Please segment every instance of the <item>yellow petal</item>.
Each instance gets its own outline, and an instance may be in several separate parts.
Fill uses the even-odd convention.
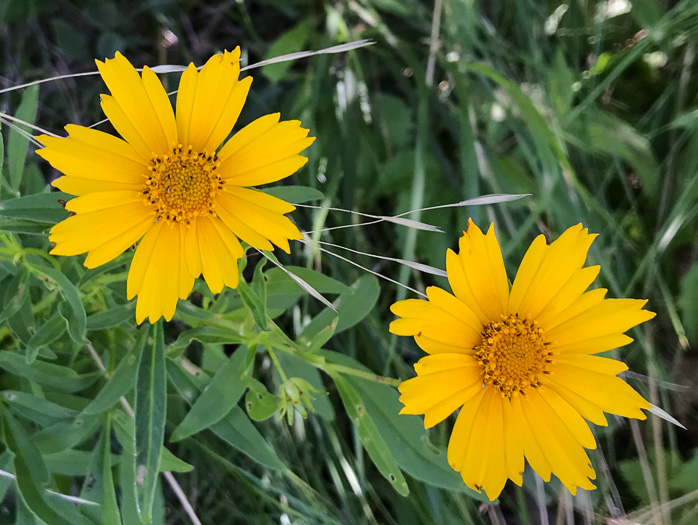
[[[130,267],[127,282],[127,299],[131,300],[138,294],[143,284],[149,263],[152,258],[155,247],[161,231],[163,227],[164,221],[158,221],[144,237],[138,245]]]
[[[471,398],[482,389],[480,366],[472,357],[460,354],[439,354],[441,355],[423,357],[415,366],[418,376],[402,383],[399,389],[401,393],[400,401],[406,406],[400,412],[404,414],[425,414],[425,427],[429,428],[442,421]]]
[[[49,237],[50,241],[57,244],[50,252],[56,255],[75,255],[87,252],[99,246],[103,243],[129,230],[138,230],[144,221],[152,220],[148,212],[139,200],[123,202],[113,207],[80,214],[69,217],[52,228]]]
[[[617,333],[622,333],[639,324],[653,318],[655,313],[641,309],[647,302],[646,300],[626,299],[605,299],[604,301],[547,331],[545,337],[551,341],[555,341],[556,345],[567,345]]]
[[[454,317],[473,331],[472,340],[476,345],[481,338],[481,334],[483,327],[476,315],[462,302],[454,296],[441,288],[434,286],[430,286],[425,290],[429,301],[443,310],[450,313]]]
[[[169,224],[159,220],[142,241],[136,251],[130,270],[128,279],[129,297],[135,288],[138,292],[136,311],[136,319],[139,324],[147,317],[152,324],[162,317],[169,321],[173,317],[178,299],[187,294],[193,288],[194,278],[187,272],[182,272],[182,266],[186,262],[179,257],[186,226]]]
[[[288,239],[300,239],[302,235],[296,226],[285,216],[268,210],[238,196],[227,192],[221,192],[216,196],[215,208],[221,219],[236,235],[249,244],[258,249],[269,249],[268,242],[259,242],[267,239],[289,254],[291,249],[288,244]],[[250,229],[257,234],[258,235],[250,235]]]
[[[481,408],[481,405],[487,389],[482,388],[468,403],[464,404],[459,413],[448,443],[448,461],[453,469],[460,472],[463,470],[467,452],[467,448],[474,430],[476,418]]]
[[[556,412],[555,413],[536,390],[532,389],[525,398],[521,400],[522,409],[533,435],[534,439],[545,456],[553,472],[572,493],[579,487],[590,490],[596,487],[589,480],[595,478],[595,473],[588,457],[584,449],[578,442]]]
[[[172,105],[166,91],[157,76],[148,66],[144,66],[142,73],[142,82],[149,100],[155,112],[163,134],[168,145],[172,146],[178,142],[177,131],[177,127]]]
[[[201,254],[199,248],[199,240],[196,225],[192,224],[186,231],[184,244],[185,258],[186,265],[191,275],[196,278],[202,273],[202,267]]]
[[[85,259],[84,264],[87,268],[95,268],[111,261],[137,242],[153,225],[153,220],[152,216],[147,216],[138,223],[134,224],[122,223],[120,229],[113,229],[105,233],[100,242],[99,246],[91,249]]]
[[[553,368],[552,379],[558,384],[563,384],[571,391],[599,407],[605,412],[622,416],[643,419],[647,418],[641,409],[648,409],[652,406],[626,383],[621,379],[564,363],[556,362]],[[545,377],[540,381],[545,382]]]
[[[515,426],[515,418],[513,414],[513,409],[510,400],[502,400],[503,417],[505,433],[504,455],[506,460],[507,476],[520,487],[522,484],[522,478],[524,470],[524,456],[523,447],[519,435]]]
[[[276,181],[288,176],[304,165],[307,159],[298,154],[312,144],[315,139],[307,136],[308,130],[300,127],[300,121],[275,122],[278,118],[277,114],[266,116],[253,122],[234,135],[223,147],[219,153],[219,159],[221,160],[220,175],[229,184],[240,186],[253,186]]]
[[[600,270],[600,266],[584,267],[576,271],[559,291],[542,310],[536,318],[540,326],[544,329],[548,328],[549,323],[554,322],[557,316],[576,302],[597,277]]]
[[[500,248],[491,226],[486,236],[470,219],[468,230],[459,240],[459,254],[455,258],[447,252],[447,272],[451,286],[456,296],[471,310],[476,314],[483,325],[499,319],[505,311],[508,301],[508,284]]]
[[[148,92],[138,73],[124,56],[117,52],[115,58],[104,62],[96,61],[100,73],[112,96],[103,96],[102,107],[112,124],[125,140],[131,144],[143,157],[147,161],[152,157],[152,153],[162,154],[171,148],[172,144],[168,137],[173,138],[173,130],[164,131],[163,127],[171,125],[162,98],[162,91],[156,91],[152,83],[158,81],[151,76],[148,82],[149,88]],[[156,109],[148,93],[154,97],[158,108],[162,111],[162,116]]]
[[[179,85],[176,102],[176,119],[179,142],[187,146],[192,145],[190,138],[190,131],[193,115],[193,109],[197,92],[198,72],[193,63],[190,63],[186,70],[182,74]]]
[[[624,371],[628,370],[628,366],[624,363],[620,361],[599,356],[572,354],[555,356],[555,362],[580,368],[590,371],[611,376],[615,376]]]
[[[284,215],[295,210],[295,206],[281,199],[260,191],[248,188],[226,185],[224,191],[238,198],[245,200],[258,207],[263,208],[271,212]]]
[[[542,383],[553,390],[584,418],[599,426],[607,426],[608,424],[606,417],[600,407],[587,399],[572,391],[563,384],[556,381],[554,377],[546,376],[541,379]]]
[[[138,154],[144,163],[153,158],[154,154],[161,154],[169,149],[160,149],[161,145],[153,144],[159,149],[153,149],[146,138],[147,129],[140,129],[134,124],[112,96],[106,95],[101,95],[101,106],[103,111],[113,126],[119,133],[133,148]]]
[[[215,151],[223,142],[231,132],[239,116],[247,98],[252,81],[252,77],[246,77],[235,84],[229,96],[225,101],[225,105],[220,112],[220,116],[203,148],[208,151]]]
[[[238,82],[240,69],[239,65],[240,49],[236,47],[234,51],[212,56],[198,73],[191,65],[185,73],[187,78],[183,75],[178,96],[177,115],[180,138],[183,144],[190,145],[197,151],[205,150],[212,154],[232,130],[246,99],[251,82],[251,77]],[[183,118],[180,123],[180,110]]]
[[[398,335],[413,335],[417,341],[420,335],[455,348],[457,353],[473,353],[473,348],[482,338],[477,334],[460,319],[452,315],[447,311],[428,301],[413,299],[396,302],[391,307],[391,311],[397,315],[404,318],[393,321],[390,326],[390,331]]]
[[[524,271],[519,270],[512,289],[512,298],[509,305],[510,311],[525,317],[537,318],[543,310],[562,290],[568,282],[584,264],[588,250],[596,235],[590,233],[579,224],[568,229],[549,246],[543,246],[531,247],[535,252],[528,262],[525,256],[521,266]],[[538,262],[536,270],[532,271],[533,261]],[[529,268],[524,269],[525,262]],[[539,258],[542,251],[543,257]]]
[[[234,289],[238,284],[239,277],[237,261],[243,256],[244,252],[237,238],[217,218],[199,217],[196,221],[197,237],[201,259],[203,276],[212,293],[220,293],[225,285]]]
[[[568,403],[552,388],[542,384],[537,390],[541,398],[560,419],[574,437],[575,441],[580,445],[588,449],[596,449],[596,441],[587,423],[577,410]]]
[[[525,414],[525,407],[523,404],[523,396],[517,395],[510,399],[512,423],[511,431],[516,433],[519,438],[525,457],[533,470],[546,482],[550,480],[550,476],[552,472],[552,467],[536,438]]]
[[[65,174],[52,184],[64,191],[76,195],[81,195],[94,191],[106,191],[117,189],[140,191],[145,181],[146,167],[140,158],[129,144],[118,138],[100,131],[73,125],[67,125],[66,130],[70,136],[66,138],[51,137],[43,135],[37,138],[46,147],[36,151],[55,168]],[[83,188],[86,183],[89,187]]]
[[[605,352],[609,350],[622,347],[632,342],[633,339],[621,333],[616,333],[595,338],[578,341],[562,345],[552,344],[551,348],[555,353],[564,354],[593,354]]]
[[[466,485],[478,491],[483,487],[489,500],[494,500],[499,496],[508,476],[505,462],[504,447],[504,427],[502,401],[504,401],[501,396],[490,389],[485,389],[485,394],[477,414],[474,419],[472,430],[465,454],[461,474]]]

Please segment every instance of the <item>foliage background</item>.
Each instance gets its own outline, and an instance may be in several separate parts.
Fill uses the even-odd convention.
[[[620,353],[634,372],[626,377],[644,395],[679,419],[689,430],[680,430],[655,417],[640,423],[615,420],[597,432],[603,453],[595,457],[600,489],[572,499],[553,483],[543,489],[529,476],[522,491],[508,484],[498,507],[483,506],[467,492],[447,490],[407,475],[411,496],[402,499],[371,463],[330,379],[322,377],[329,396],[318,396],[316,413],[291,425],[273,419],[254,424],[284,466],[275,469],[230,446],[207,430],[167,446],[195,470],[175,476],[203,523],[482,523],[595,522],[628,516],[638,523],[694,523],[698,518],[698,424],[696,374],[698,335],[698,196],[697,3],[652,0],[589,2],[438,0],[318,0],[201,2],[178,0],[0,0],[0,112],[32,120],[31,90],[6,90],[27,81],[95,70],[93,60],[122,52],[136,65],[203,63],[212,53],[240,45],[247,63],[303,49],[316,49],[367,37],[376,45],[341,55],[326,55],[251,71],[256,78],[240,124],[272,111],[301,121],[317,137],[307,165],[293,182],[321,190],[320,209],[299,209],[293,216],[304,231],[361,222],[357,216],[330,210],[331,206],[382,215],[465,200],[486,193],[531,193],[531,198],[494,206],[439,209],[409,216],[441,227],[443,234],[407,229],[390,223],[336,230],[315,238],[367,253],[414,260],[443,269],[446,249],[454,246],[470,215],[482,226],[495,221],[511,277],[528,243],[540,232],[555,236],[578,221],[600,235],[591,250],[590,263],[603,266],[599,281],[614,296],[646,297],[658,318],[632,334],[636,341]],[[385,281],[379,289],[365,271],[298,243],[284,263],[315,269],[349,286],[361,278],[361,292],[347,310],[343,328],[323,346],[355,359],[378,374],[405,379],[421,354],[414,344],[388,335],[388,305],[408,292]],[[61,321],[55,306],[59,291],[38,281],[30,250],[47,251],[46,230],[62,211],[46,211],[41,223],[3,211],[0,227],[19,241],[26,263],[6,257],[1,272],[0,347],[7,353],[27,352],[34,334]],[[124,258],[104,274],[86,274],[75,260],[56,262],[77,286],[88,316],[87,335],[94,345],[114,349],[103,355],[111,371],[136,340],[128,331],[133,313],[123,297]],[[98,77],[90,76],[44,83],[38,90],[37,124],[56,133],[68,122],[90,125],[102,119],[98,94],[106,90]],[[17,413],[26,433],[56,424],[56,406],[79,413],[100,388],[77,385],[47,399],[52,405],[13,406],[11,392],[46,396],[22,367],[0,357],[2,402]],[[2,199],[43,192],[56,173],[30,152],[25,165],[21,142],[6,125]],[[52,486],[64,493],[85,493],[84,473],[104,440],[98,433],[73,445],[76,453],[49,461]],[[277,323],[294,339],[315,334],[305,326],[323,307],[305,295],[290,301]],[[444,282],[439,278],[361,255],[347,254],[353,261],[416,288]],[[35,346],[38,362],[52,350],[71,355],[61,363],[82,373],[95,368],[70,338],[70,323],[56,339]],[[235,347],[207,341],[189,344],[185,355],[204,371],[213,374]],[[10,480],[0,479],[0,523],[38,523],[17,498]],[[190,523],[167,483],[156,494],[156,522]],[[263,351],[259,352],[253,374],[273,391],[280,383]],[[188,406],[170,386],[167,436],[180,422]],[[170,346],[189,326],[206,325],[183,312],[166,329],[165,340]],[[31,302],[11,313],[13,295],[22,282],[31,288]],[[430,433],[431,447],[446,444],[443,425]],[[89,321],[90,315],[115,309],[122,317]],[[329,296],[346,289],[327,282]],[[246,277],[259,260],[252,255]],[[8,468],[8,448],[0,458]],[[75,467],[57,467],[58,459]]]

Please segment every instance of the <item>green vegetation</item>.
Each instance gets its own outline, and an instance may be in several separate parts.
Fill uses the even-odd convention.
[[[698,522],[698,241],[698,97],[698,4],[692,0],[579,1],[391,0],[196,2],[189,0],[0,0],[0,356],[1,470],[18,478],[0,477],[0,523],[139,523],[151,505],[153,523],[190,524],[192,512],[204,523],[542,523],[604,523],[607,517],[647,524]],[[248,284],[215,297],[199,282],[190,302],[181,301],[173,322],[135,329],[134,304],[126,300],[126,274],[132,250],[98,269],[85,270],[79,257],[49,256],[48,229],[68,215],[46,184],[58,174],[36,155],[15,118],[61,135],[65,123],[100,123],[99,94],[107,91],[98,75],[69,77],[15,90],[26,82],[97,70],[92,62],[122,52],[135,65],[203,63],[213,53],[240,45],[245,65],[301,50],[318,50],[362,38],[375,43],[346,53],[324,54],[249,70],[255,79],[239,125],[272,111],[302,122],[318,140],[306,153],[311,161],[291,179],[295,186],[271,191],[301,206],[291,216],[308,237],[308,245],[293,242],[291,256],[275,251],[278,260],[338,306],[336,314],[294,283],[283,271],[251,249],[243,275]],[[542,486],[528,470],[521,490],[509,482],[497,505],[486,506],[447,465],[444,452],[450,423],[425,432],[419,417],[401,415],[393,380],[413,376],[412,364],[423,354],[411,340],[389,335],[389,305],[414,293],[328,254],[326,249],[414,289],[447,284],[444,278],[366,255],[373,254],[444,268],[446,248],[454,248],[469,216],[483,228],[494,220],[511,277],[532,237],[542,232],[554,237],[579,221],[598,235],[588,263],[602,265],[598,283],[613,297],[647,298],[657,318],[630,333],[636,342],[612,354],[633,370],[624,378],[645,397],[681,421],[686,431],[652,415],[644,422],[610,417],[607,428],[595,428],[600,450],[592,454],[599,489],[573,498],[555,481]],[[405,215],[444,231],[440,233],[386,221],[359,227],[370,220],[334,208],[387,217],[493,193],[528,194],[526,198],[484,206],[447,207]],[[46,489],[99,503],[77,507]],[[194,510],[187,511],[174,489],[179,485]],[[149,438],[164,430],[166,451]],[[144,472],[134,471],[131,460],[137,450]],[[151,475],[156,467],[177,479]]]

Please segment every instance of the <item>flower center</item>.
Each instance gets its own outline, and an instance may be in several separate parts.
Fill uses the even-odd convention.
[[[549,374],[553,355],[543,337],[543,331],[535,321],[519,318],[517,313],[501,317],[501,321],[490,323],[482,332],[482,342],[474,347],[476,358],[483,370],[483,385],[491,387],[499,391],[503,397],[509,398],[520,393],[524,394],[529,387],[537,388],[541,384],[539,380],[541,374]]]
[[[215,215],[214,204],[214,195],[223,187],[224,181],[215,173],[220,164],[216,155],[211,155],[206,152],[195,152],[190,145],[186,150],[181,144],[172,148],[172,154],[156,155],[148,162],[150,171],[142,191],[145,197],[145,204],[154,208],[158,218],[177,223],[182,222],[188,224],[197,216],[207,213]]]

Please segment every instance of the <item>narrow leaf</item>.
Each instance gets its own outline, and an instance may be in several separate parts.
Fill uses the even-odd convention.
[[[141,330],[138,340],[134,345],[120,361],[113,373],[105,385],[83,411],[85,415],[99,414],[110,408],[117,403],[120,398],[128,393],[134,386],[136,375],[136,369],[139,359],[143,354],[149,331],[148,327],[144,326]]]
[[[8,166],[10,186],[13,191],[18,194],[27,154],[29,140],[17,130],[11,129],[8,140]],[[24,93],[20,104],[15,115],[16,118],[31,124],[34,122],[38,107],[38,86],[30,86]],[[29,131],[28,127],[19,125],[22,130]]]
[[[395,460],[358,394],[351,384],[338,374],[331,374],[346,410],[358,433],[360,440],[374,463],[383,476],[388,479],[398,493],[403,496],[408,496],[409,490],[406,481]]]
[[[176,427],[171,436],[170,441],[175,442],[190,436],[214,424],[222,419],[239,400],[242,396],[246,387],[241,376],[245,373],[246,355],[249,350],[246,346],[240,346],[216,373],[193,404],[190,410],[180,424]]]
[[[166,389],[165,348],[162,322],[157,322],[153,328],[152,346],[147,345],[141,355],[138,363],[135,396],[135,486],[139,517],[142,523],[150,523],[152,519],[152,508],[156,490],[165,430],[167,394]]]

